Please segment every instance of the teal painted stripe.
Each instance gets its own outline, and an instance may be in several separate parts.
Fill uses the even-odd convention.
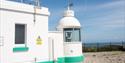
[[[42,62],[35,62],[38,63],[54,63],[54,61],[44,61]]]
[[[30,49],[27,47],[14,47],[13,50],[13,52],[19,52],[24,51],[28,51]]]
[[[82,62],[84,61],[84,55],[80,56],[70,57],[59,57],[56,63],[73,63]],[[43,61],[41,62],[35,62],[38,63],[55,63],[54,61]]]
[[[64,63],[65,62],[65,58],[63,57],[58,58],[58,61],[56,62],[60,63]]]
[[[82,56],[70,57],[65,57],[65,63],[69,63],[78,62],[82,62],[84,60],[84,56],[82,54]]]

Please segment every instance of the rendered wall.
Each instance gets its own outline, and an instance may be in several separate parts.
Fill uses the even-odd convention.
[[[54,46],[50,48],[52,49],[49,50],[51,50],[50,54],[52,54],[52,56],[51,56],[54,60],[58,62],[58,59],[64,57],[64,53],[63,40],[63,33],[62,32],[54,31],[56,32],[52,31],[54,32],[49,32],[49,36],[50,40],[49,38],[50,42],[49,40],[51,46]],[[52,50],[53,50],[54,51],[52,51]]]
[[[78,56],[82,55],[82,44],[79,42],[65,42],[64,45],[65,56],[68,57],[74,56]]]
[[[48,18],[49,14],[48,9],[43,7],[42,9],[38,11],[38,14],[36,14],[36,22],[34,23],[33,13],[34,11],[33,6],[29,5],[23,4],[7,1],[1,0],[0,3],[1,7],[0,5],[0,36],[4,37],[3,40],[4,38],[3,44],[5,45],[1,46],[0,47],[0,63],[30,63],[35,61],[35,59],[36,57],[36,61],[40,62],[41,61],[47,61],[49,60],[48,43]],[[15,43],[15,25],[16,23],[21,24],[26,24],[27,26],[27,33],[26,31],[27,35],[26,37],[27,47],[30,48],[26,51],[19,52],[15,52],[14,53],[13,48],[18,47],[24,47],[24,45],[17,45],[13,44]],[[36,42],[36,38],[37,40],[38,36],[40,36],[42,40],[42,44],[41,45],[37,45]]]

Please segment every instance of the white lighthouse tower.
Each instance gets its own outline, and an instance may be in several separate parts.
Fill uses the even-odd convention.
[[[75,16],[74,12],[71,8],[72,3],[68,2],[68,7],[66,11],[64,11],[64,13],[63,17],[59,22],[57,27],[57,31],[59,31],[63,32],[63,39],[64,45],[64,49],[65,63],[69,63],[67,62],[73,63],[71,62],[78,63],[82,63],[84,58],[83,56],[82,49],[81,33],[80,29],[81,31],[81,26],[79,21],[78,20]]]

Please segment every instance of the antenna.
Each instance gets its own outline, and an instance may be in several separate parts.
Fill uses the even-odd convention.
[[[40,0],[35,0],[35,5],[36,7],[40,7]]]
[[[70,0],[68,0],[68,10],[70,10],[73,5],[72,1]]]
[[[36,13],[37,15],[36,10],[38,7],[40,10],[40,0],[34,0],[34,14],[33,12],[34,20],[33,19],[35,25],[36,19]]]

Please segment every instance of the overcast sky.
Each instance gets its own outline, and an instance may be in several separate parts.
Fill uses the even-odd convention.
[[[103,42],[116,41],[120,41],[124,40],[125,42],[125,0],[72,0],[74,5],[73,8],[73,9],[75,12],[75,17],[80,21],[82,28],[82,40],[85,42]],[[44,6],[48,7],[51,13],[50,17],[49,18],[49,29],[50,31],[55,30],[55,28],[61,18],[62,18],[64,10],[66,10],[67,6],[67,0],[41,0],[42,2],[42,6]]]

